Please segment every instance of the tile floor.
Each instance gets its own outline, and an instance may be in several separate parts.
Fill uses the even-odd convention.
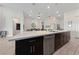
[[[71,39],[70,41],[57,51],[53,54],[55,55],[79,55],[79,39]]]
[[[1,37],[0,42],[0,55],[14,55],[15,53],[15,41],[9,41],[5,39],[2,39]]]
[[[77,39],[73,39],[75,38],[72,39],[66,44],[64,46],[54,53],[54,55],[79,55],[79,38]],[[15,52],[14,45],[15,47],[14,42],[9,42],[5,40],[3,41],[4,40],[0,40],[0,55],[14,55],[14,50]],[[6,44],[4,43],[7,42]],[[5,44],[5,45],[4,46],[4,44]],[[10,45],[10,46],[9,47],[9,45]]]

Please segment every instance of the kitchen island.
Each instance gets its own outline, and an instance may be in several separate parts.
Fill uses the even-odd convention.
[[[69,43],[70,37],[70,31],[64,30],[55,30],[57,31],[50,32],[46,31],[48,32],[44,31],[34,31],[24,32],[20,34],[16,35],[12,37],[11,37],[6,38],[10,41],[15,41],[15,54],[18,55],[51,55],[52,54],[67,43],[68,41]]]

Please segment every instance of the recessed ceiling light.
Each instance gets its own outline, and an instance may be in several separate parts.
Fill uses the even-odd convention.
[[[32,9],[30,12],[32,13]]]
[[[32,16],[30,13],[29,16]]]
[[[47,6],[48,10],[50,7],[51,6]]]
[[[68,25],[70,27],[73,25]]]
[[[59,17],[62,15],[58,14]]]
[[[56,11],[57,15],[59,12],[60,11]]]

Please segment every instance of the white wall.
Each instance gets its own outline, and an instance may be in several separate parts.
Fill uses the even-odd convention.
[[[11,9],[7,7],[0,7],[0,30],[4,30],[8,31],[8,36],[13,36],[13,30],[14,32],[13,25],[13,21],[15,17],[18,17],[19,19],[20,24],[21,22],[21,30],[20,31],[22,34],[23,30],[23,24],[25,24],[25,30],[28,29],[32,28],[31,27],[31,23],[34,22],[37,24],[37,28],[41,28],[41,22],[44,21],[45,25],[45,26],[50,25],[52,24],[51,28],[54,29],[56,29],[56,25],[53,25],[57,23],[58,20],[58,22],[61,26],[62,28],[63,26],[63,20],[62,22],[63,18],[58,19],[60,18],[57,19],[57,18],[53,16],[53,19],[49,19],[45,17],[41,18],[40,20],[36,18],[31,18],[26,15],[26,18],[24,18],[23,11],[19,9],[15,9],[17,10],[13,9],[15,8]],[[44,15],[43,14],[43,16],[44,16]]]
[[[63,13],[60,17],[56,17],[57,23],[58,24],[60,24],[60,28],[63,29],[64,29],[64,17]]]
[[[44,21],[45,25],[45,29],[47,25],[48,27],[50,24],[50,28],[46,28],[48,29],[52,29],[55,30],[57,27],[56,28],[57,24],[57,20],[55,16],[51,16],[53,17],[48,18],[45,20]]]
[[[21,22],[21,28],[20,32],[23,32],[23,15],[21,10],[21,12],[19,11],[15,11],[11,9],[4,7],[0,7],[0,11],[1,9],[0,14],[0,30],[4,30],[8,31],[8,36],[13,36],[13,19],[16,17],[20,18],[19,19],[20,24]]]
[[[14,24],[13,27],[14,31],[13,29],[13,34],[16,34],[24,32],[23,31],[23,27],[24,21],[23,23],[24,19],[22,11],[14,11],[16,12],[12,11],[13,12],[14,12],[12,16],[13,24]],[[20,23],[20,30],[16,30],[16,23]]]
[[[75,10],[74,10],[64,13],[64,29],[66,29],[72,31],[72,36],[77,37],[79,37],[79,9]],[[72,26],[70,27],[68,26],[68,22],[71,21],[72,21]]]
[[[6,26],[5,21],[5,17],[3,13],[3,9],[4,8],[0,7],[0,31],[4,30],[5,26]]]

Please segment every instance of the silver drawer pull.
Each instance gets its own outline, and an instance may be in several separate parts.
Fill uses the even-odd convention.
[[[37,40],[31,40],[28,42],[33,42]]]
[[[45,39],[50,38],[54,38],[54,36],[46,36],[44,37]]]

